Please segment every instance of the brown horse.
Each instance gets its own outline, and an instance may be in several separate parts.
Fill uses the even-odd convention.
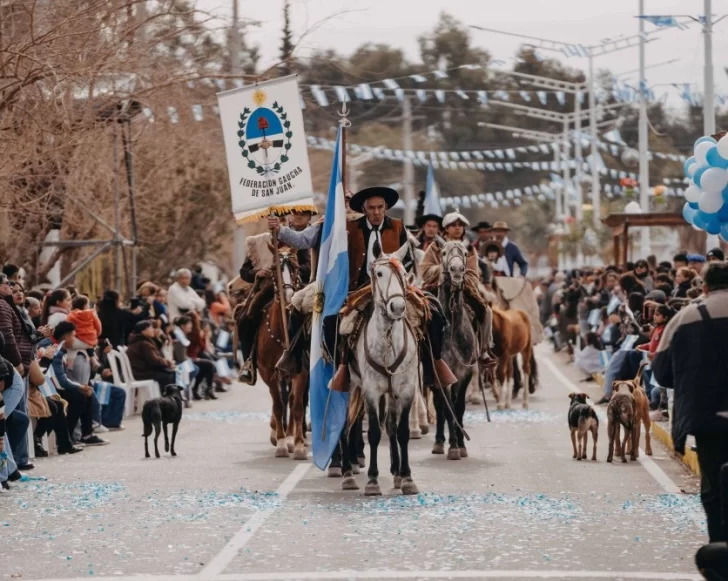
[[[502,310],[493,307],[493,337],[495,345],[494,351],[498,359],[498,365],[496,369],[496,381],[493,386],[493,391],[498,403],[498,409],[510,409],[512,393],[508,383],[511,378],[515,383],[520,374],[516,375],[517,355],[521,354],[523,359],[523,372],[529,379],[529,389],[524,389],[523,402],[523,408],[528,409],[528,396],[535,388],[538,378],[537,368],[532,344],[531,325],[528,317],[524,311],[518,309]],[[499,393],[498,384],[502,391]]]
[[[294,377],[284,381],[275,366],[285,350],[283,319],[279,294],[273,287],[257,291],[263,293],[272,292],[273,297],[263,308],[263,314],[258,331],[254,355],[258,371],[261,377],[268,387],[272,398],[271,433],[271,442],[276,448],[275,457],[288,457],[291,451],[295,460],[307,460],[304,437],[305,403],[308,386],[308,373],[306,369]],[[289,304],[294,290],[300,285],[298,274],[298,265],[295,252],[287,248],[278,249],[283,277],[283,290]],[[286,403],[291,407],[290,422],[285,423]]]

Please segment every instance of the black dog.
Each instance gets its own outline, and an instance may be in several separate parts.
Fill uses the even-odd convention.
[[[586,449],[588,437],[588,433],[591,432],[593,439],[593,449],[592,460],[597,461],[596,455],[599,421],[595,411],[586,401],[588,396],[584,393],[571,393],[569,395],[571,402],[568,414],[568,422],[571,433],[571,439],[573,447],[573,458],[580,460],[587,458]]]
[[[144,426],[144,436],[145,457],[149,459],[148,438],[152,433],[152,426],[155,431],[154,445],[156,458],[160,458],[158,447],[158,440],[161,428],[163,427],[165,442],[165,451],[170,452],[172,456],[176,456],[174,445],[179,424],[182,418],[183,404],[181,394],[182,387],[172,384],[166,386],[162,397],[149,400],[145,402],[142,411],[142,418]],[[173,424],[171,446],[168,438],[167,427],[169,423]]]

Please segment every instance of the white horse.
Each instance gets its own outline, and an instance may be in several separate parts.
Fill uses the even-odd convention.
[[[380,401],[384,398],[386,413],[386,428],[390,443],[391,463],[390,470],[394,478],[394,488],[401,488],[403,494],[417,494],[418,489],[411,476],[408,452],[408,443],[410,438],[409,419],[411,407],[420,383],[418,344],[416,337],[405,316],[407,305],[406,296],[412,276],[406,274],[402,262],[409,249],[409,243],[390,255],[379,255],[372,263],[369,270],[372,287],[372,312],[357,340],[356,349],[356,365],[350,368],[354,394],[350,415],[357,415],[361,404],[365,405],[368,413],[368,439],[370,447],[370,461],[365,495],[381,495],[377,457],[377,450],[381,437],[379,413]],[[364,401],[357,401],[359,393]]]

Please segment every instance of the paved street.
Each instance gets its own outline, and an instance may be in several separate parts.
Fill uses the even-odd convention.
[[[176,574],[223,581],[263,579],[567,579],[697,579],[692,556],[706,538],[704,520],[698,497],[679,490],[696,491],[696,481],[656,442],[654,458],[624,465],[606,463],[606,422],[600,426],[599,463],[573,461],[566,419],[567,395],[579,377],[544,345],[538,348],[542,384],[527,411],[520,409],[493,413],[493,423],[487,424],[483,408],[470,408],[466,417],[470,458],[455,462],[431,454],[432,434],[411,443],[413,476],[422,494],[405,498],[392,489],[389,473],[382,476],[383,498],[363,498],[364,473],[356,478],[363,490],[342,493],[339,480],[327,478],[309,463],[275,458],[268,437],[268,397],[266,388],[238,386],[218,402],[202,402],[186,413],[178,440],[179,457],[144,460],[140,419],[127,419],[125,432],[108,434],[111,446],[39,461],[31,475],[49,478],[22,484],[0,498],[0,576],[4,579],[42,579],[140,576],[157,579]],[[386,437],[380,449],[382,466],[389,466]]]

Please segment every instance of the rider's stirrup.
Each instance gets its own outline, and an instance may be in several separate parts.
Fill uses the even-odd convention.
[[[239,375],[238,380],[243,383],[250,385],[254,385],[257,381],[257,372],[253,366],[252,362],[249,358],[244,364]]]

